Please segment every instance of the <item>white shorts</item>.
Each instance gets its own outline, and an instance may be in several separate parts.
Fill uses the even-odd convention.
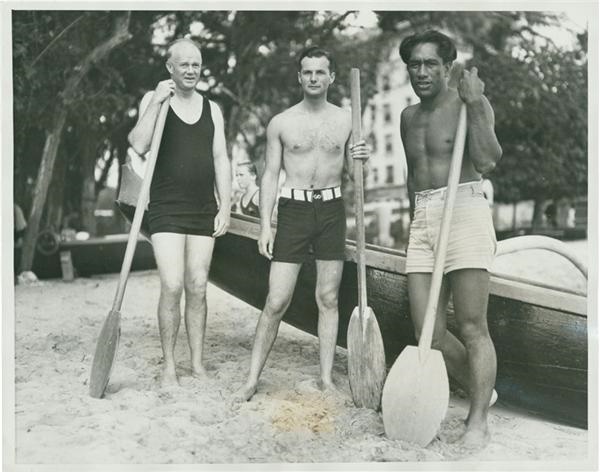
[[[444,274],[455,270],[471,268],[490,270],[496,250],[497,244],[489,203],[484,196],[480,181],[459,184],[450,227]],[[444,201],[447,188],[443,188],[415,193],[415,206],[414,217],[410,227],[406,269],[407,273],[433,273],[434,259],[443,211]]]

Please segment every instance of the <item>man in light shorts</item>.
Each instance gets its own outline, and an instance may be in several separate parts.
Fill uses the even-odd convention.
[[[501,156],[502,151],[495,135],[493,110],[483,94],[484,85],[477,75],[477,70],[464,71],[456,90],[448,88],[447,81],[452,64],[456,57],[456,49],[450,38],[436,31],[427,31],[404,38],[400,46],[400,54],[407,67],[411,84],[421,103],[403,109],[401,116],[401,133],[408,166],[407,182],[412,218],[407,255],[408,288],[411,313],[417,338],[421,333],[431,282],[437,238],[440,227],[459,112],[463,102],[467,108],[467,138],[456,202],[454,208],[432,347],[442,352],[449,374],[470,394],[471,403],[465,431],[460,440],[467,447],[482,447],[489,439],[487,413],[492,397],[496,374],[496,353],[487,327],[487,308],[489,292],[489,272],[494,256],[496,241],[488,202],[484,196],[481,183],[482,175],[492,171]],[[452,294],[460,340],[446,329],[446,312]]]

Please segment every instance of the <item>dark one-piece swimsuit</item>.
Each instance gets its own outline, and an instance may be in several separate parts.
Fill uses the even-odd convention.
[[[217,205],[214,191],[215,175],[213,152],[214,125],[211,114],[210,101],[203,97],[203,108],[201,116],[195,123],[189,124],[180,119],[171,106],[168,112],[150,190],[150,197],[148,209],[148,217],[150,233],[166,232],[184,234],[211,236],[214,231],[214,218],[217,212]]]

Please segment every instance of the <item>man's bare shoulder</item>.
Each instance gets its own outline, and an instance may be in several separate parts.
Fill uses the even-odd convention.
[[[401,114],[401,118],[403,121],[410,120],[414,115],[419,108],[421,104],[416,104],[408,106],[402,110]]]
[[[337,119],[351,123],[352,117],[351,110],[347,109],[348,108],[343,108],[333,104],[330,104],[330,109],[333,117]]]
[[[269,121],[267,129],[271,132],[273,132],[281,129],[281,127],[285,124],[286,118],[286,114],[289,109],[288,109],[273,116]]]

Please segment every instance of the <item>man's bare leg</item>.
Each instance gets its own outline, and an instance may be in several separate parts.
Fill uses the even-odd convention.
[[[158,308],[158,323],[164,362],[161,382],[162,386],[178,385],[174,353],[180,321],[180,302],[183,289],[184,267],[185,235],[172,233],[156,233],[151,236],[154,253],[159,273],[161,287]]]
[[[449,376],[466,392],[470,393],[470,378],[467,351],[462,342],[446,329],[446,318],[445,314],[450,296],[450,290],[445,276],[442,285],[435,328],[432,343],[432,347],[441,351],[443,355]],[[425,273],[409,273],[408,278],[409,298],[413,323],[415,327],[417,339],[419,339],[426,308],[431,282],[431,274]],[[497,393],[493,389],[493,396],[490,400],[489,408],[499,399]]]
[[[436,317],[436,321],[432,341],[432,347],[442,352],[449,375],[459,383],[463,388],[468,389],[469,383],[469,376],[467,356],[467,352],[464,345],[451,333],[446,329],[446,314],[450,293],[450,288],[447,281],[447,277],[443,277]],[[409,299],[411,315],[417,340],[420,339],[431,283],[432,273],[408,273],[408,281]]]
[[[487,413],[492,392],[495,383],[497,366],[495,349],[489,334],[487,320],[487,311],[489,292],[489,273],[481,269],[464,269],[451,272],[448,276],[453,296],[455,312],[461,333],[466,346],[469,369],[469,390],[471,397],[471,403],[469,412],[466,422],[467,429],[462,439],[463,444],[469,447],[480,447],[486,444],[489,439],[489,434],[487,422]]]
[[[272,262],[270,270],[269,289],[265,306],[259,318],[256,330],[248,379],[245,384],[234,394],[233,399],[237,402],[248,401],[256,391],[258,380],[276,338],[281,320],[290,304],[293,294],[301,264],[280,262]]]
[[[321,374],[320,383],[322,390],[336,390],[332,377],[332,372],[337,338],[339,313],[338,308],[338,297],[343,269],[343,261],[335,261],[316,260],[317,271],[316,294],[316,299],[319,311],[318,328],[320,363]]]
[[[185,275],[184,279],[185,295],[185,323],[191,355],[192,376],[203,379],[206,375],[206,371],[203,365],[203,348],[207,316],[207,308],[206,295],[209,271],[214,245],[214,238],[205,236],[187,235],[185,253]]]

